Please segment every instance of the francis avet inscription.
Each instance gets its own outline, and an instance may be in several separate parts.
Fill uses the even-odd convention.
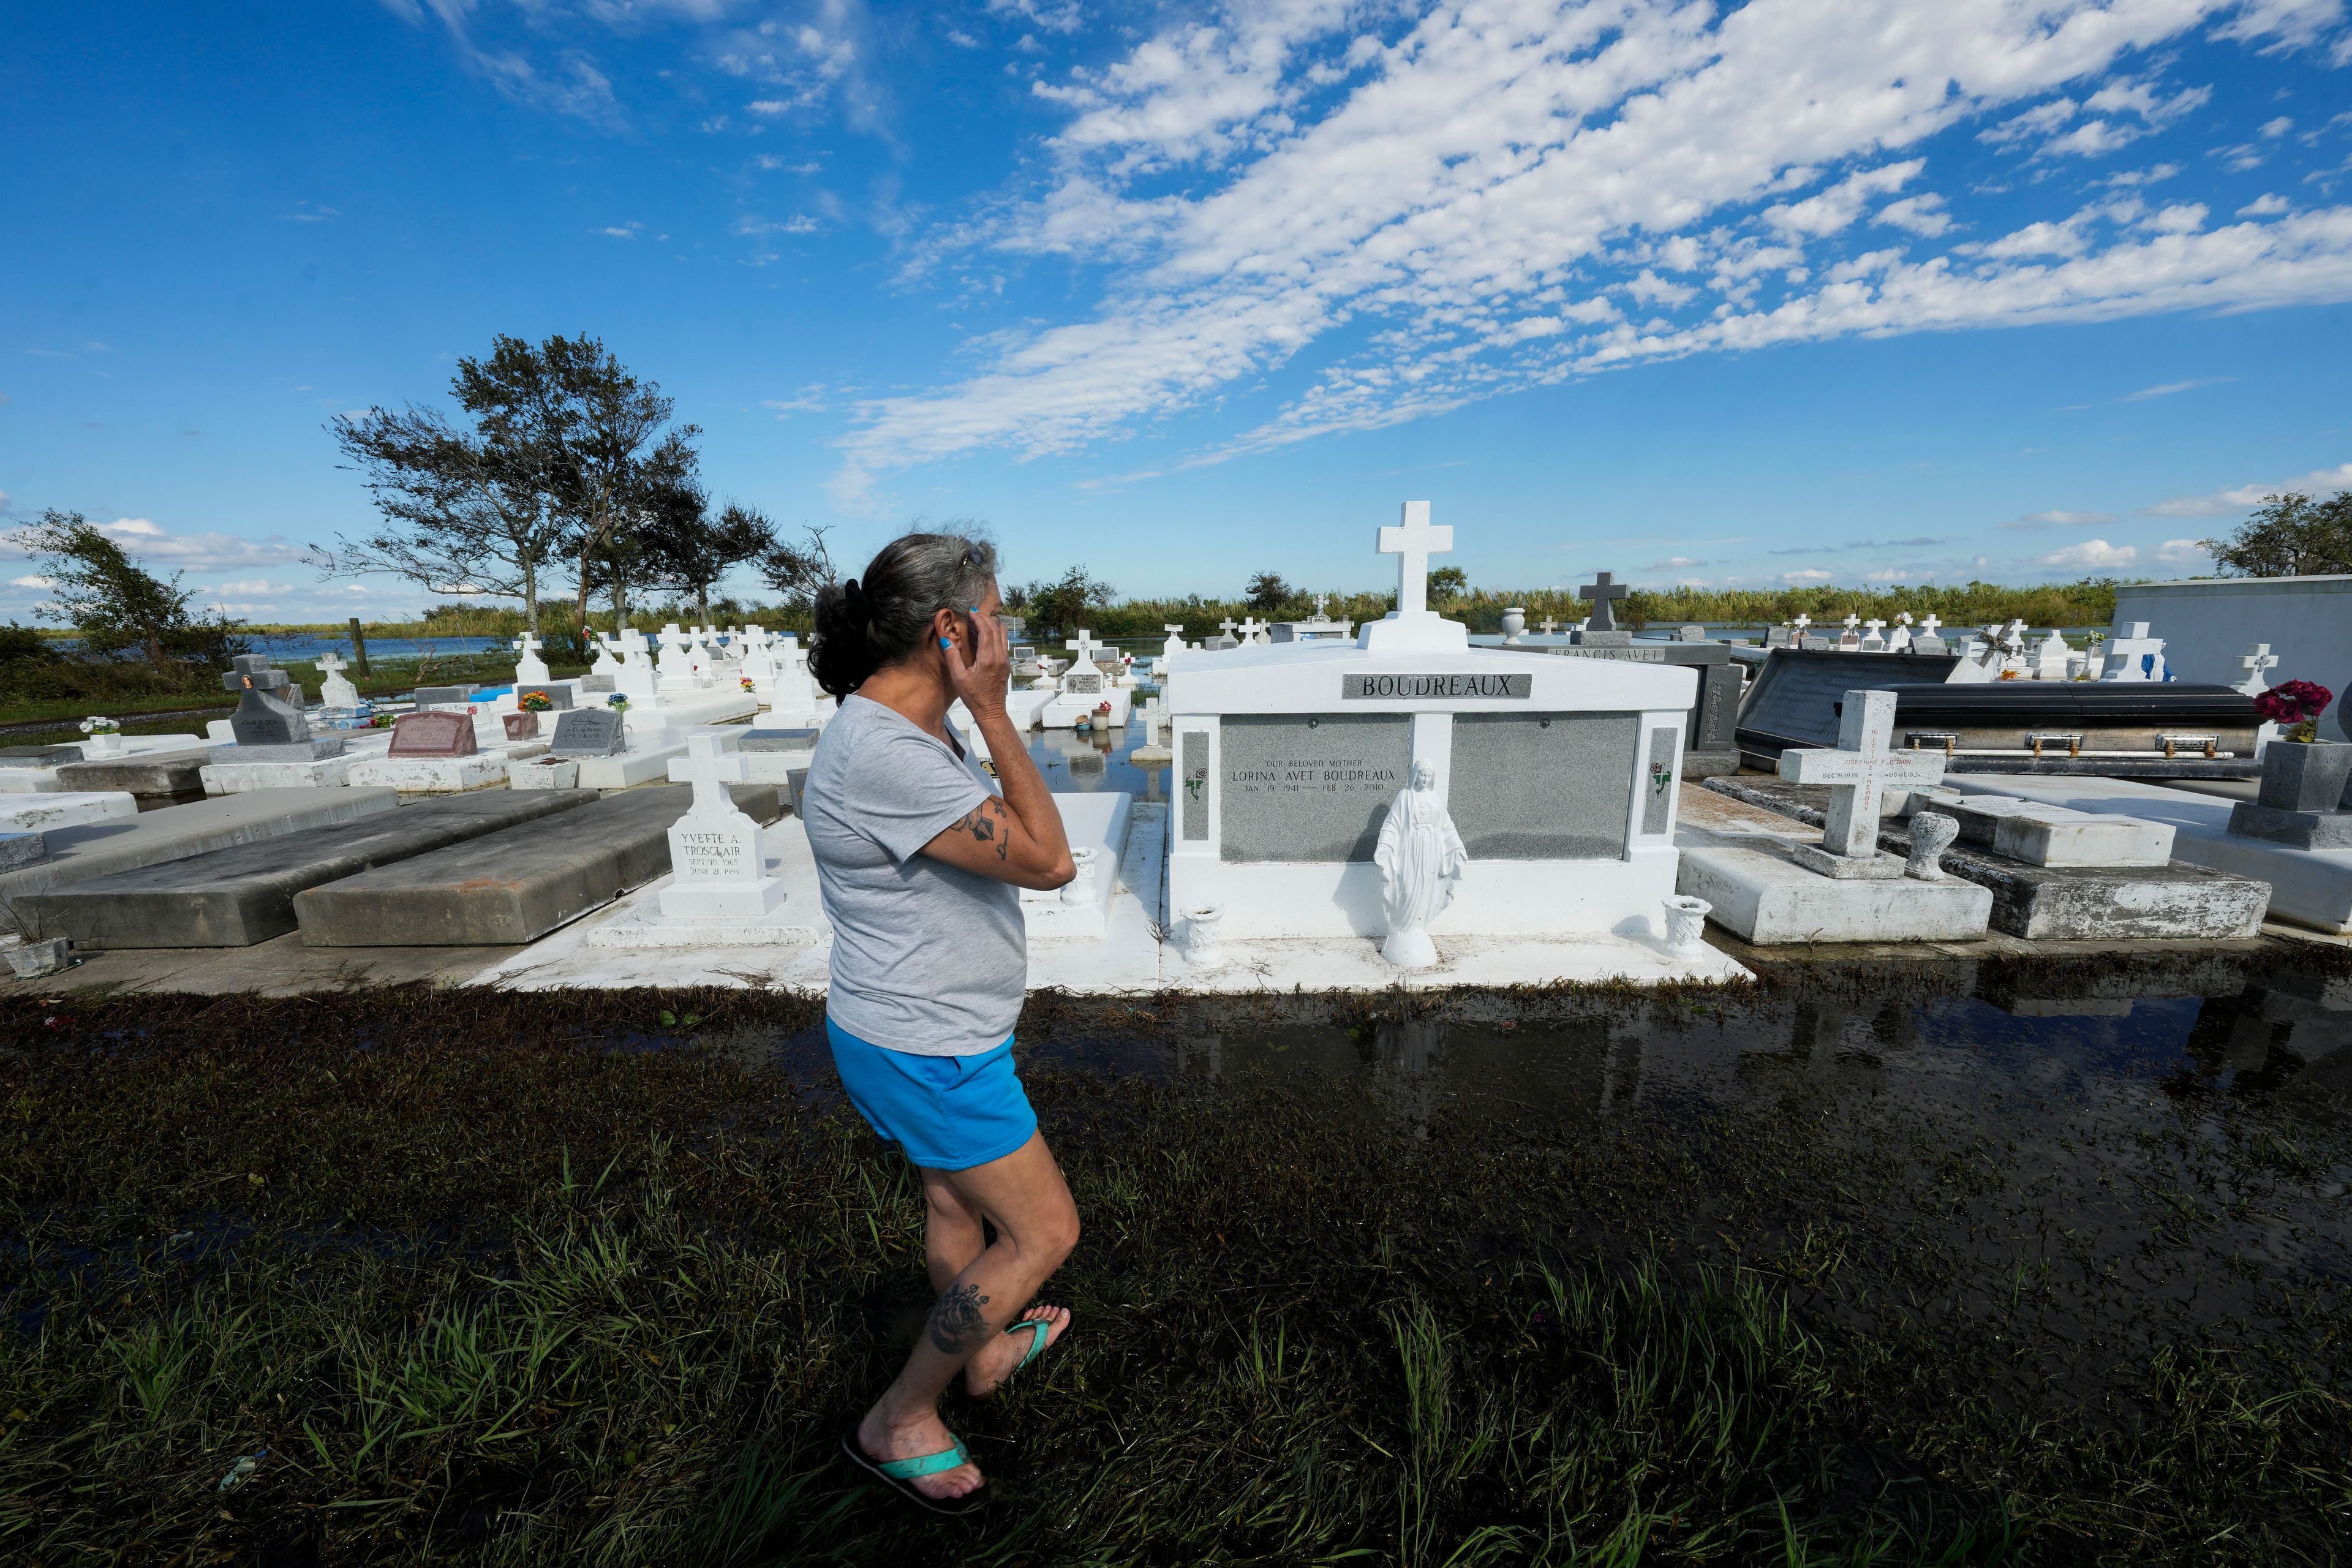
[[[1528,700],[1532,693],[1532,676],[1526,673],[1491,673],[1458,672],[1429,674],[1342,674],[1342,700],[1415,700],[1484,699]]]

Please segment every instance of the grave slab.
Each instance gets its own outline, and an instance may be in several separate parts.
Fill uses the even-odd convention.
[[[68,937],[80,947],[245,947],[296,929],[294,896],[306,889],[586,803],[578,795],[512,794],[435,800],[360,820],[211,851],[179,860],[126,870],[28,895],[17,900],[42,931]]]
[[[1962,837],[1940,857],[1945,871],[1993,892],[1992,929],[2032,940],[2243,939],[2257,934],[2270,899],[2268,885],[2252,879],[2179,862],[2108,867],[2041,866],[2000,853],[1994,847],[2020,808],[2048,808],[1997,796],[1964,795],[1957,810],[1939,801],[1931,806],[1963,822]],[[1713,780],[1706,789],[1769,810],[1795,823],[1817,825],[1824,819],[1827,791],[1773,780]],[[1883,819],[1878,842],[1883,849],[1907,856],[1912,846],[1906,823]],[[1985,803],[1971,811],[1969,801]]]
[[[2128,779],[2045,777],[2024,775],[1971,774],[1949,780],[1967,793],[2016,795],[2096,813],[2120,813],[2174,826],[2174,859],[2270,883],[2270,914],[2336,935],[2352,934],[2352,849],[2302,849],[2228,831],[2234,802]]]
[[[56,771],[60,790],[91,792],[126,791],[143,801],[165,801],[203,794],[201,769],[211,763],[216,747],[205,745],[184,750],[86,761],[60,765]]]
[[[399,803],[394,791],[379,789],[308,790],[289,789],[215,798],[45,831],[49,854],[38,864],[0,874],[0,900],[21,927],[26,917],[16,910],[18,899],[122,871],[361,819],[393,811]],[[24,928],[30,936],[62,933],[42,931],[37,924]]]
[[[39,832],[0,832],[0,870],[12,869],[38,861],[47,854],[46,838]]]
[[[307,761],[212,763],[198,770],[205,793],[209,796],[226,795],[267,788],[294,787],[335,788],[348,784],[351,766],[360,758],[352,756],[335,756]],[[222,748],[225,752],[245,748]]]
[[[454,756],[385,756],[363,759],[352,764],[347,779],[352,786],[386,786],[406,795],[452,795],[507,786],[509,763],[539,755],[549,748],[546,741],[532,741]]]
[[[118,817],[131,817],[138,812],[134,798],[126,792],[99,792],[91,793],[51,793],[34,797],[0,801],[0,831],[22,834],[53,830]]]
[[[1714,907],[1709,918],[1754,945],[1851,942],[1958,942],[1980,937],[1986,932],[1993,901],[1990,890],[1968,881],[1838,879],[1822,876],[1796,862],[1791,847],[1685,847],[1681,858],[1676,891],[1706,900]]]
[[[663,785],[592,800],[587,792],[514,792],[516,799],[555,800],[577,806],[554,823],[533,822],[310,888],[294,900],[305,943],[317,947],[514,945],[530,942],[668,871],[668,830],[691,805],[690,788]],[[730,790],[737,806],[759,820],[774,821],[780,810],[774,788],[740,784]]]

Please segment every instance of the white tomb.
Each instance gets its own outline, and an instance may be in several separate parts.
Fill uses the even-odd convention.
[[[592,930],[587,940],[593,946],[622,948],[679,948],[748,946],[808,947],[822,942],[824,930],[818,911],[788,910],[784,882],[761,826],[736,805],[727,786],[746,779],[746,759],[723,749],[719,736],[699,732],[689,737],[688,754],[670,763],[670,778],[693,784],[693,803],[668,830],[672,873],[649,907],[641,903],[624,916]]]
[[[1427,557],[1451,549],[1452,529],[1430,525],[1428,502],[1407,502],[1399,525],[1380,530],[1379,549],[1400,557],[1399,609],[1362,628],[1357,640],[1172,655],[1166,688],[1178,778],[1169,858],[1170,917],[1181,929],[1211,910],[1225,952],[1243,963],[1254,941],[1387,938],[1390,929],[1378,850],[1382,822],[1419,763],[1428,766],[1434,799],[1454,824],[1465,856],[1450,902],[1427,921],[1441,963],[1460,938],[1651,936],[1663,926],[1663,900],[1674,892],[1679,751],[1697,676],[1685,667],[1559,658],[1536,651],[1470,647],[1465,628],[1426,607]]]
[[[515,682],[518,687],[548,682],[551,679],[551,671],[539,653],[544,644],[537,636],[526,631],[515,640],[514,647],[520,655],[515,672]]]
[[[2121,682],[2157,681],[2164,680],[2163,639],[2149,637],[2147,622],[2128,623],[2128,631],[2121,624],[2105,644],[2105,664],[2101,676],[2102,680]]]

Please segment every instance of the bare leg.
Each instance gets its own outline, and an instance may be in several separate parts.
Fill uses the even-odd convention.
[[[869,1457],[886,1461],[938,1452],[950,1447],[950,1436],[936,1405],[948,1384],[1013,1321],[1076,1244],[1079,1227],[1074,1204],[1042,1135],[1034,1135],[1018,1152],[963,1172],[923,1171],[930,1220],[945,1220],[946,1233],[935,1246],[927,1229],[926,1252],[935,1272],[981,1233],[974,1214],[993,1225],[998,1237],[949,1279],[903,1371],[860,1423],[857,1438]],[[977,1466],[969,1464],[913,1481],[925,1494],[944,1500],[967,1494],[983,1483]],[[940,1182],[950,1186],[965,1213],[960,1215],[930,1194]]]
[[[928,1270],[935,1294],[942,1295],[985,1248],[984,1214],[958,1190],[951,1173],[919,1168],[927,1203],[925,1242]],[[1001,1333],[991,1337],[965,1363],[966,1390],[975,1397],[986,1397],[1031,1349],[1031,1340]],[[1045,1342],[1050,1347],[1067,1329],[1071,1316],[1066,1308],[1032,1303],[1018,1321],[1043,1320],[1049,1323]]]

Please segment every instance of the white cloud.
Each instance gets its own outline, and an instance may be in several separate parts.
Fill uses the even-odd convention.
[[[56,585],[56,579],[36,574],[30,574],[9,579],[9,586],[47,591]]]
[[[2210,559],[2208,552],[2199,541],[2187,539],[2176,539],[2164,542],[2155,552],[2157,561],[2168,564],[2180,564],[2200,563]]]
[[[2116,521],[2115,515],[2104,512],[2050,510],[2029,514],[2019,520],[2020,523],[2063,526],[2094,526]]]
[[[1063,0],[1059,5],[1048,0],[987,0],[987,9],[992,15],[1015,16],[1047,31],[1075,33],[1083,24],[1083,11],[1076,0]]]
[[[1675,556],[1650,563],[1644,570],[1658,571],[1693,569],[1706,566],[1707,561],[1680,556]]]
[[[2127,394],[2121,401],[2127,402],[2146,401],[2210,385],[2225,384],[2236,380],[2231,376],[2197,378],[2153,385]]]
[[[1877,203],[1925,172],[1924,157],[1899,155],[1944,129],[1981,119],[2029,145],[2095,121],[2143,131],[2190,112],[2206,91],[2107,77],[2225,14],[2259,42],[2285,37],[2291,19],[2210,0],[1761,0],[1722,9],[1657,0],[1506,0],[1436,10],[1372,36],[1343,0],[1234,0],[1149,35],[1112,62],[1035,84],[1037,97],[1066,113],[1038,193],[915,247],[919,268],[973,247],[1096,265],[1109,280],[1095,314],[984,339],[977,372],[959,385],[866,401],[832,488],[846,504],[873,506],[881,474],[992,447],[1031,457],[1070,452],[1274,376],[1312,344],[1318,369],[1273,416],[1222,447],[1167,461],[1202,463],[1339,431],[1377,429],[1511,391],[1660,359],[1822,339],[2352,300],[2352,206],[2207,229],[2194,204],[2047,210],[2067,182],[2028,183],[2014,232],[1978,247],[1919,246],[1861,271],[1836,243],[1869,210],[1928,242],[1943,209],[1921,195]],[[1569,288],[1635,299],[1643,319],[1575,319],[1553,304]]]
[[[1834,574],[1828,571],[1818,569],[1802,569],[1781,574],[1781,582],[1790,584],[1800,584],[1831,581]]]
[[[272,584],[265,577],[249,580],[226,582],[210,591],[220,594],[241,594],[251,595],[289,593],[296,591],[295,584]]]
[[[2129,567],[2137,560],[2136,547],[2113,545],[2102,539],[2094,540],[2065,547],[2040,558],[2039,564],[2047,567],[2070,569],[2107,570]]]
[[[1924,193],[1917,196],[1901,199],[1882,208],[1874,219],[1875,223],[1901,227],[1927,237],[1939,237],[1952,226],[1954,219],[1944,210],[1945,198],[1936,193]]]
[[[274,534],[259,541],[219,532],[178,534],[146,518],[121,518],[95,525],[98,531],[120,542],[133,558],[149,570],[167,573],[176,570],[204,572],[263,567],[300,560],[303,548]],[[29,553],[18,544],[0,538],[0,557],[25,557]]]
[[[2259,128],[2258,134],[2268,139],[2281,138],[2293,129],[2294,121],[2289,117],[2282,116],[2266,122]]]
[[[2290,204],[2284,196],[2274,194],[2266,194],[2237,210],[2239,216],[2252,217],[2276,216],[2289,210]]]
[[[2352,489],[2352,461],[2273,482],[2241,485],[2203,495],[2172,498],[2144,510],[2151,516],[2196,516],[2242,513],[2261,505],[2267,495],[2294,492],[2322,496]]]

